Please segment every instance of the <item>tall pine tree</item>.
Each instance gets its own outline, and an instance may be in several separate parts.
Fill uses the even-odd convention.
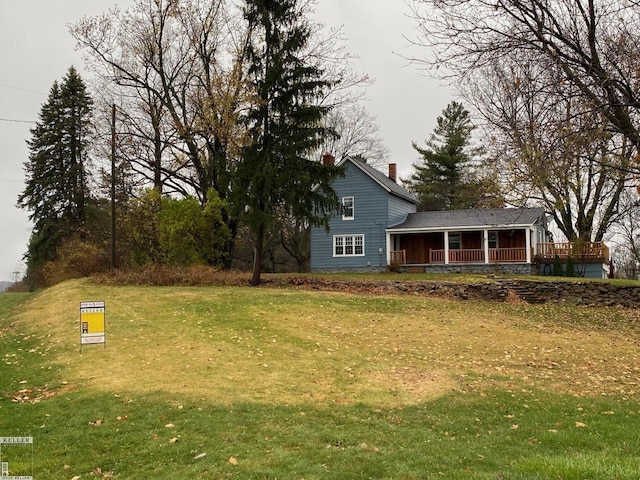
[[[26,255],[27,265],[27,276],[33,286],[37,286],[40,269],[45,263],[56,259],[56,252],[63,240],[72,238],[85,239],[87,232],[88,173],[87,166],[87,146],[90,138],[92,101],[86,90],[84,82],[75,69],[71,66],[61,83],[55,82],[50,90],[47,102],[42,106],[36,127],[31,130],[31,139],[27,142],[30,152],[28,161],[24,165],[26,180],[25,188],[18,199],[18,205],[31,212],[29,218],[34,224]]]
[[[304,52],[310,38],[310,28],[304,16],[303,0],[247,0],[244,15],[253,34],[246,51],[249,64],[249,77],[256,99],[247,117],[251,143],[244,149],[237,174],[238,185],[235,192],[241,196],[236,203],[243,208],[244,217],[254,236],[255,246],[252,285],[259,285],[265,238],[274,222],[276,215],[285,211],[292,217],[305,220],[310,224],[328,224],[329,214],[333,212],[337,204],[337,197],[329,184],[339,170],[308,158],[330,132],[323,126],[322,121],[329,107],[319,106],[319,100],[330,84],[322,78],[322,71],[305,57]]]
[[[460,103],[452,101],[437,119],[437,124],[424,149],[414,142],[413,147],[422,157],[422,164],[414,164],[415,172],[408,182],[410,187],[416,194],[420,202],[418,206],[418,210],[445,210],[502,206],[503,201],[493,177],[482,172],[474,162],[480,150],[472,148],[471,137],[474,128],[469,113]]]

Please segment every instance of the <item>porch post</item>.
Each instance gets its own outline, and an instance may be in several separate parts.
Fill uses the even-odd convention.
[[[444,231],[444,262],[445,264],[449,264],[449,233],[448,231]]]
[[[532,229],[528,228],[525,230],[526,234],[526,263],[530,264],[532,263],[531,254],[531,230]]]
[[[489,261],[489,249],[488,234],[488,230],[484,228],[483,233],[483,242],[484,254],[485,264],[491,263]]]

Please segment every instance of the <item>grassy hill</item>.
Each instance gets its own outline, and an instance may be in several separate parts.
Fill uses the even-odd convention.
[[[640,468],[640,328],[638,311],[622,309],[468,302],[412,296],[368,295],[230,286],[212,287],[133,287],[99,286],[73,280],[37,294],[0,294],[0,436],[33,436],[34,448],[11,446],[2,449],[3,461],[8,461],[13,475],[32,475],[38,479],[120,478],[259,479],[498,479],[637,479]],[[104,299],[107,309],[107,346],[79,346],[79,302]]]

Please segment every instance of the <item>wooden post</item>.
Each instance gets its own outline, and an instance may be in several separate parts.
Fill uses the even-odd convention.
[[[116,178],[116,134],[115,130],[116,114],[116,108],[115,103],[112,106],[111,143],[111,227],[110,250],[110,267],[113,271],[116,267],[116,206],[115,201],[116,191],[115,186]]]

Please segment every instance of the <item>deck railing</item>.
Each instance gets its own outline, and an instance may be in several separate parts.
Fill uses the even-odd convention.
[[[558,243],[542,243],[538,244],[538,253],[535,258],[540,261],[554,261],[556,254],[562,261],[571,256],[573,260],[581,261],[608,261],[610,257],[609,248],[604,242],[562,242]]]

